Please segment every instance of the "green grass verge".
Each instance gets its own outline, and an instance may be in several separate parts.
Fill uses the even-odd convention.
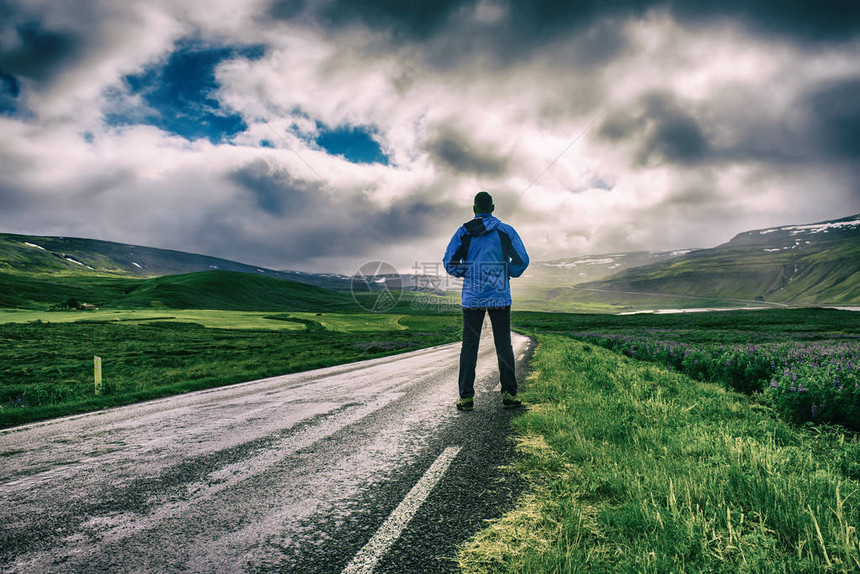
[[[133,313],[122,315],[123,320],[84,320],[50,323],[0,323],[0,428],[14,425],[184,392],[382,356],[458,340],[461,327],[456,316],[423,316],[413,320],[402,315],[290,313],[281,315],[222,311],[172,311],[161,317]],[[108,392],[95,396],[92,359],[95,355],[102,357],[104,381]],[[68,312],[50,315],[84,317],[96,315]],[[219,328],[204,327],[198,320]]]
[[[464,572],[855,572],[860,570],[860,545],[856,528],[860,521],[860,442],[833,429],[803,430],[789,425],[741,395],[556,334],[540,335],[527,390],[522,395],[530,409],[515,420],[522,455],[514,465],[534,485],[513,511],[496,521],[460,549],[459,560]]]

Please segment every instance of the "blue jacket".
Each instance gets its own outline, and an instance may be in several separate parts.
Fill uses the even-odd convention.
[[[509,277],[520,277],[529,264],[529,258],[521,239],[513,227],[509,226],[490,214],[482,213],[459,228],[448,245],[443,260],[445,270],[451,275],[464,279],[462,291],[462,305],[466,308],[493,307],[506,307],[512,304]]]

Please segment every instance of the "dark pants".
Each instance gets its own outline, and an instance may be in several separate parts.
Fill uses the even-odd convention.
[[[499,369],[502,392],[507,392],[513,395],[517,394],[517,385],[515,376],[514,357],[511,341],[510,326],[510,307],[499,308],[463,308],[463,338],[460,357],[459,374],[459,393],[461,398],[474,397],[474,389],[475,373],[480,336],[485,312],[489,313],[493,334]]]

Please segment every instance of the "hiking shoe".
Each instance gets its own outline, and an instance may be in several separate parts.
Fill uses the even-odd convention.
[[[469,411],[473,410],[474,406],[472,397],[468,397],[466,398],[461,398],[457,401],[456,406],[457,410]]]
[[[505,391],[502,395],[503,408],[514,408],[522,406],[522,401],[514,395],[513,395]]]

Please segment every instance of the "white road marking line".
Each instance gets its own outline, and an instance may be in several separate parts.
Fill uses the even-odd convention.
[[[453,460],[461,450],[462,446],[449,446],[444,450],[372,537],[345,568],[343,574],[371,573],[382,556],[401,534],[407,524],[414,516],[433,488],[441,479]]]

